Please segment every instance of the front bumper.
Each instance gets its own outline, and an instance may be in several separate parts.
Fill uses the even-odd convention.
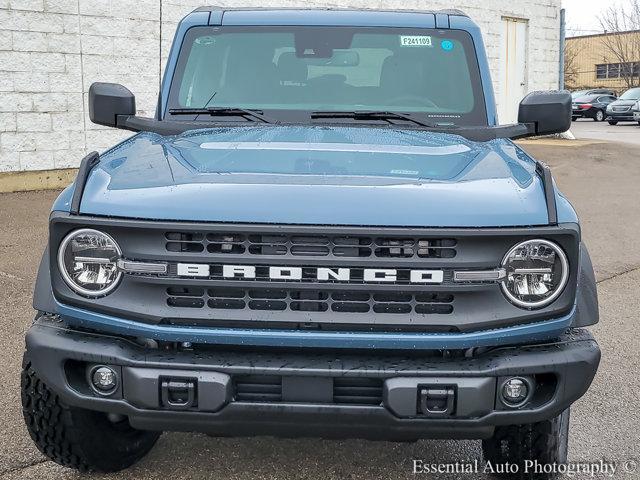
[[[632,121],[634,120],[634,116],[633,111],[629,110],[624,112],[617,112],[609,110],[607,110],[606,115],[607,119],[615,120],[616,121]]]
[[[572,325],[576,323],[585,312],[575,306],[568,314],[553,319],[495,329],[486,329],[477,331],[448,333],[339,331],[310,331],[290,329],[259,328],[245,329],[227,327],[153,325],[57,303],[56,310],[69,325],[85,329],[94,329],[115,335],[124,335],[171,342],[186,342],[216,345],[237,345],[261,347],[308,348],[416,350],[459,349],[494,346],[499,343],[506,344],[529,343],[554,339]]]
[[[127,415],[132,426],[140,429],[159,430],[200,431],[222,436],[266,435],[411,440],[422,438],[489,438],[496,426],[536,422],[556,416],[584,394],[593,380],[600,358],[599,346],[586,330],[570,330],[552,343],[497,348],[472,357],[435,355],[430,353],[396,356],[320,351],[302,354],[270,350],[222,350],[218,347],[196,347],[192,350],[164,350],[144,348],[126,339],[78,331],[42,316],[31,328],[26,337],[27,353],[38,375],[70,405],[106,412]],[[497,394],[503,381],[515,375],[530,379],[536,387],[527,404],[515,409],[504,405]],[[110,365],[122,381],[111,396],[99,395],[90,388],[86,374],[94,365]],[[435,390],[450,392],[451,406],[443,413],[430,413],[419,406],[426,392]],[[171,384],[191,384],[192,401],[185,406],[169,401]]]

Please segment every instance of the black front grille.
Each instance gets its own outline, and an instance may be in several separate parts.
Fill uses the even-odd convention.
[[[351,291],[325,291],[282,289],[254,289],[219,287],[207,289],[195,286],[170,287],[166,290],[168,306],[178,308],[194,308],[199,309],[207,307],[214,310],[290,311],[295,312],[313,312],[318,313],[331,312],[361,314],[373,312],[377,314],[405,314],[414,313],[428,315],[444,315],[453,313],[454,296],[447,293],[383,292]]]
[[[391,237],[361,236],[346,236],[279,234],[206,233],[191,232],[165,232],[167,252],[199,253],[217,255],[281,256],[312,257],[364,258],[368,257],[387,258],[452,258],[456,256],[456,240],[449,238],[428,238],[395,236]]]
[[[234,384],[235,390],[234,397],[235,401],[269,403],[282,402],[282,376],[258,375],[246,375],[244,376],[238,376],[234,377]]]
[[[390,228],[371,226],[243,224],[147,221],[57,214],[52,216],[49,249],[54,252],[69,232],[78,228],[98,228],[117,240],[124,258],[131,261],[167,265],[167,273],[125,273],[118,288],[107,296],[89,299],[74,293],[64,282],[54,256],[50,260],[52,287],[56,299],[64,304],[151,325],[230,329],[308,330],[311,339],[315,330],[331,332],[433,333],[472,332],[540,322],[568,314],[574,306],[579,260],[579,230],[571,225],[512,228]],[[545,238],[558,243],[567,254],[571,270],[568,285],[557,300],[547,307],[537,310],[520,309],[507,300],[498,282],[455,282],[454,271],[497,269],[504,255],[516,244],[529,238]],[[412,281],[411,272],[436,272],[434,283]],[[249,267],[255,275],[236,274],[232,277],[224,265]],[[395,271],[382,276],[371,276],[371,271]]]
[[[337,404],[377,405],[382,404],[383,386],[383,380],[378,378],[354,377],[336,377],[333,383],[333,402]]]
[[[334,377],[326,387],[326,391],[330,394],[330,402],[334,404],[349,405],[369,405],[374,406],[381,405],[383,397],[383,378],[355,377]],[[292,401],[283,396],[283,377],[275,375],[238,375],[233,377],[234,393],[234,401],[256,403],[278,403]],[[320,391],[319,397],[323,397],[322,403],[327,402],[324,398],[324,392]],[[321,389],[325,389],[325,384],[321,383]]]

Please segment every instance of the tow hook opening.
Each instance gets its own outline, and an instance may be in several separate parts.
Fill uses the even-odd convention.
[[[183,410],[192,408],[197,406],[197,380],[193,379],[186,379],[174,380],[165,378],[161,380],[161,401],[164,408],[176,410]]]
[[[439,386],[437,387],[419,387],[418,402],[418,413],[423,416],[434,418],[440,418],[449,417],[453,415],[455,408],[455,388]]]

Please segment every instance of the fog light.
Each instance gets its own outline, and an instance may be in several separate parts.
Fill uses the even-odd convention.
[[[528,382],[521,378],[511,378],[504,383],[502,389],[502,397],[505,402],[506,403],[511,406],[517,406],[523,403],[529,395],[530,388]]]
[[[99,366],[94,369],[91,376],[91,380],[93,385],[98,391],[103,393],[107,393],[114,390],[117,386],[117,376],[115,371],[109,367],[105,366]]]

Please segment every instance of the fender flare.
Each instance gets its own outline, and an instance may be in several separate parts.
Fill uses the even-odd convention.
[[[572,327],[584,327],[597,324],[599,321],[599,306],[596,281],[592,263],[588,250],[585,244],[581,241],[580,246],[580,251],[579,268],[576,298],[576,313],[575,320]]]
[[[42,257],[39,267],[34,288],[33,301],[33,308],[39,311],[49,313],[57,313],[57,305],[53,295],[52,287],[51,283],[49,247],[47,246],[44,251]]]

